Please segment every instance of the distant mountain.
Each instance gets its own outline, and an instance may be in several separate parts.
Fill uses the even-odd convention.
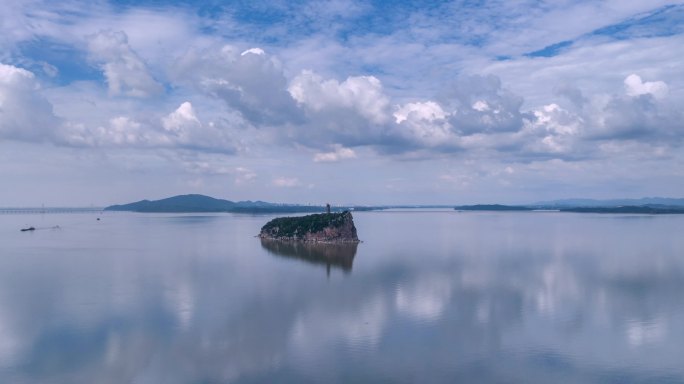
[[[522,206],[512,206],[496,204],[480,204],[476,205],[472,205],[456,206],[454,210],[473,211],[530,211],[533,209],[528,207]]]
[[[189,195],[181,195],[155,201],[143,200],[127,204],[110,206],[105,208],[105,210],[112,211],[160,212],[218,212],[227,211],[235,206],[236,203],[226,200],[217,199],[207,196],[195,194]]]
[[[457,206],[453,209],[460,211],[522,211],[545,210],[555,210],[563,212],[588,213],[618,213],[641,214],[684,214],[684,199],[660,198],[643,198],[641,199],[623,199],[607,200],[575,199],[559,200],[544,202],[521,206],[512,206],[496,204],[484,204]]]
[[[230,212],[253,213],[288,212],[321,212],[325,208],[321,206],[311,206],[278,204],[259,201],[244,201],[236,202],[220,199],[198,194],[190,194],[175,196],[155,201],[143,200],[127,204],[117,205],[113,205],[105,208],[106,211],[160,212],[178,213],[183,212]]]
[[[641,206],[628,206],[606,207],[583,207],[563,208],[559,210],[562,212],[589,213],[614,213],[637,214],[684,214],[684,207],[679,207],[652,205],[645,205]]]
[[[631,206],[650,206],[663,208],[670,207],[684,207],[684,198],[673,198],[645,197],[647,198],[633,199],[611,199],[607,200],[585,199],[569,199],[555,200],[535,203],[527,206],[560,208],[567,207],[608,207]]]

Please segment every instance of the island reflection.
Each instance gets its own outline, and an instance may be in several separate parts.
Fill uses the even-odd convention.
[[[283,241],[265,239],[261,239],[261,246],[273,255],[289,258],[299,259],[314,264],[319,264],[326,265],[329,273],[331,267],[336,267],[341,269],[346,272],[350,272],[352,268],[354,258],[357,251],[358,243],[339,243],[335,244],[327,243],[314,243]]]

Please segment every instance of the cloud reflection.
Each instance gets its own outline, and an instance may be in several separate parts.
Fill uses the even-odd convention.
[[[681,348],[684,278],[684,265],[672,224],[656,227],[670,218],[626,222],[586,216],[442,215],[438,225],[431,214],[398,213],[391,215],[369,213],[358,218],[371,239],[358,248],[354,245],[313,247],[300,244],[259,242],[250,236],[264,221],[253,217],[218,217],[212,225],[158,219],[171,225],[150,225],[144,217],[120,216],[125,228],[85,235],[67,230],[52,234],[53,243],[40,236],[5,242],[6,252],[0,260],[0,382],[35,383],[89,382],[107,383],[272,382],[394,382],[424,380],[431,382],[603,382],[622,377],[671,377],[670,382],[684,382],[679,353]],[[321,269],[297,262],[282,263],[265,253],[349,271],[358,251],[357,269],[340,279],[325,279]],[[483,228],[495,228],[503,236],[481,235]],[[416,226],[426,229],[419,237],[411,237]],[[444,239],[433,234],[446,227]],[[407,225],[395,223],[408,216]],[[507,219],[516,225],[501,226]]]

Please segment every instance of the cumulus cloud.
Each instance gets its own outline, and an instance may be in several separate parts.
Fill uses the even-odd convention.
[[[395,122],[399,124],[410,119],[430,121],[439,120],[444,120],[446,116],[446,112],[441,107],[438,103],[431,101],[423,102],[409,103],[402,106],[397,109],[394,114]]]
[[[332,162],[355,156],[354,147],[368,146],[384,153],[429,152],[436,149],[438,153],[488,150],[513,159],[541,157],[568,159],[589,156],[595,140],[622,140],[635,137],[635,132],[672,121],[671,111],[663,107],[668,88],[664,81],[645,82],[636,74],[625,79],[625,96],[586,95],[577,87],[555,88],[556,94],[571,100],[575,110],[563,108],[561,103],[549,103],[537,108],[523,110],[523,97],[506,88],[498,77],[473,75],[461,77],[435,98],[394,105],[379,79],[372,76],[351,76],[342,81],[325,77],[306,69],[288,81],[279,61],[260,48],[238,49],[232,46],[186,52],[175,64],[175,79],[182,84],[190,84],[210,96],[223,101],[253,126],[270,133],[285,143],[294,143],[317,149],[314,162]],[[186,104],[163,122],[165,130],[180,134],[179,128],[182,124],[190,132],[197,129],[198,121]]]
[[[199,119],[192,104],[187,101],[182,103],[177,109],[166,116],[161,118],[161,126],[164,137],[165,144],[185,148],[207,151],[212,151],[228,153],[232,153],[236,151],[236,146],[235,142],[231,136],[232,131],[231,128],[225,125],[225,121],[211,121],[204,123]]]
[[[326,79],[312,71],[303,71],[291,80],[288,91],[302,112],[304,119],[302,123],[291,127],[285,138],[290,140],[293,138],[301,144],[316,148],[324,148],[334,143],[349,147],[368,145],[383,145],[383,141],[392,139],[387,132],[392,122],[389,96],[384,93],[381,82],[377,78],[370,76],[348,77],[343,83],[333,79]]]
[[[570,98],[574,108],[563,108],[559,103],[550,103],[534,109],[524,110],[522,97],[505,88],[497,76],[463,76],[436,99],[410,102],[390,108],[391,100],[384,92],[381,82],[373,77],[351,77],[342,82],[325,78],[310,71],[304,71],[291,80],[288,91],[306,113],[306,122],[288,130],[288,139],[316,148],[340,146],[331,151],[319,151],[314,158],[315,162],[338,161],[358,146],[370,146],[383,153],[408,153],[425,152],[428,157],[441,153],[469,151],[487,151],[509,159],[526,161],[537,158],[579,159],[598,155],[601,146],[597,141],[633,139],[640,135],[649,134],[649,141],[664,138],[680,114],[667,106],[666,94],[667,86],[664,82],[643,82],[639,77],[629,76],[625,81],[625,94],[602,94],[586,96],[579,88],[571,87],[556,90],[557,95]]]
[[[54,114],[52,106],[40,93],[40,87],[33,73],[24,69],[0,63],[0,138],[33,141],[42,141],[53,137],[55,130],[61,122]]]
[[[60,127],[59,135],[54,142],[62,145],[86,147],[110,147],[155,148],[186,150],[232,154],[237,150],[237,145],[231,136],[232,131],[221,121],[217,122],[213,121],[203,122],[198,118],[192,104],[186,101],[181,104],[178,108],[166,115],[159,117],[149,116],[139,120],[129,116],[115,116],[100,124],[88,125],[83,123],[67,122]]]
[[[128,42],[128,38],[125,32],[106,30],[87,37],[89,53],[93,61],[99,64],[107,81],[110,94],[115,95],[124,95],[138,97],[146,97],[163,92],[163,87],[151,76],[146,65],[137,53],[133,51]]]
[[[196,129],[202,126],[195,113],[192,104],[186,101],[181,104],[176,110],[167,116],[162,118],[162,127],[168,132],[183,139],[187,138],[193,128]]]
[[[311,71],[304,71],[292,80],[288,89],[293,98],[308,109],[315,112],[320,112],[335,109],[343,109],[349,112],[354,112],[363,117],[373,124],[383,124],[389,120],[389,99],[384,95],[381,82],[373,76],[365,76],[349,77],[341,83],[333,79],[326,80]]]
[[[647,145],[658,143],[677,146],[680,140],[676,134],[678,123],[682,117],[681,111],[673,107],[667,97],[668,87],[663,81],[643,82],[638,75],[631,75],[624,79],[624,93],[600,94],[586,96],[578,89],[573,90],[575,111],[565,109],[554,103],[531,111],[525,118],[525,125],[520,134],[530,141],[520,149],[532,153],[544,153],[564,158],[583,156],[603,148],[618,148],[624,145],[606,145],[606,143],[632,140]]]
[[[576,145],[577,141],[582,133],[585,123],[582,117],[567,110],[562,108],[557,104],[553,103],[531,111],[531,118],[525,120],[525,125],[520,134],[522,138],[521,152],[525,152],[537,155],[545,155],[549,157],[569,157],[578,156]]]
[[[553,127],[556,138],[563,136],[567,138],[572,136],[578,139],[576,148],[586,148],[598,142],[636,140],[644,144],[663,143],[669,146],[677,145],[680,141],[676,131],[683,114],[676,106],[676,102],[668,96],[668,86],[664,81],[643,82],[639,75],[631,74],[624,79],[624,89],[614,93],[604,93],[582,96],[582,103],[578,106],[575,102],[576,111],[565,110],[557,106],[551,111],[535,111],[536,124]],[[599,143],[599,147],[607,147]],[[578,89],[576,93],[583,94]],[[553,116],[548,113],[553,112]]]
[[[7,65],[0,67],[1,122],[0,131],[4,137],[25,140],[51,140],[55,143],[76,146],[96,146],[173,148],[207,152],[234,153],[239,149],[239,133],[247,129],[257,129],[290,144],[294,143],[317,150],[313,157],[313,162],[335,162],[356,157],[355,148],[362,146],[373,148],[379,152],[400,154],[421,153],[428,157],[446,153],[487,151],[514,160],[538,158],[576,159],[594,155],[603,148],[616,148],[602,143],[613,140],[637,140],[678,145],[677,124],[683,114],[670,102],[668,86],[664,81],[644,81],[636,74],[625,77],[621,93],[587,94],[575,87],[555,91],[572,100],[572,106],[563,108],[562,103],[551,103],[529,110],[522,110],[523,98],[505,88],[498,77],[492,76],[467,76],[458,80],[433,100],[421,100],[393,105],[380,80],[371,76],[349,77],[342,82],[327,78],[310,71],[303,71],[288,82],[277,60],[258,47],[241,51],[225,45],[221,50],[185,54],[175,68],[187,70],[197,69],[190,77],[190,84],[233,107],[203,121],[190,101],[185,101],[165,115],[149,113],[136,116],[117,113],[99,123],[59,120],[52,112],[52,106],[40,95],[40,87],[31,72]],[[125,47],[125,35],[102,33],[92,41],[116,41],[124,55],[133,52]],[[278,178],[272,184],[279,186],[299,186],[297,179]],[[242,120],[226,119],[231,111],[238,114]],[[269,140],[268,136],[259,136],[257,140]],[[239,178],[243,182],[251,180],[248,176]]]
[[[458,145],[458,137],[453,131],[451,125],[447,119],[449,115],[437,102],[431,101],[409,103],[398,107],[394,113],[395,122],[398,126],[397,132],[407,140],[415,142],[419,146],[433,147],[437,146]]]
[[[221,47],[211,47],[201,50],[190,50],[180,57],[173,66],[174,81],[180,84],[189,85],[212,97],[222,100],[231,108],[237,111],[247,120],[256,125],[280,125],[301,120],[300,112],[295,102],[287,91],[287,80],[279,62],[260,48],[252,48],[241,52],[233,46],[228,45]]]
[[[554,88],[554,94],[558,96],[562,96],[571,102],[574,107],[579,109],[583,108],[584,104],[588,102],[588,100],[580,89],[574,86],[567,84]]]
[[[452,111],[450,115],[450,121],[455,130],[463,134],[479,133],[506,132],[519,130],[523,124],[523,117],[520,110],[523,103],[522,97],[502,87],[501,80],[497,77],[492,75],[484,76],[474,75],[460,78],[451,90],[447,91],[443,97],[443,101]]]
[[[148,136],[142,126],[142,124],[126,116],[120,116],[110,119],[108,126],[97,128],[100,134],[99,138],[105,142],[117,145],[126,145],[124,144],[138,145],[151,144],[156,142],[158,138]]]
[[[59,129],[59,136],[55,142],[62,145],[82,147],[155,147],[167,145],[169,141],[165,136],[153,127],[146,123],[141,122],[127,116],[115,116],[103,123],[95,126],[89,126],[81,123],[67,122]]]
[[[677,122],[676,118],[681,117],[681,112],[673,110],[669,111],[654,97],[649,93],[633,97],[616,96],[608,99],[594,118],[594,123],[590,128],[590,136],[597,139],[623,139],[662,140],[664,135],[667,136]]]
[[[649,94],[657,98],[661,99],[667,96],[668,92],[668,85],[662,81],[644,82],[641,77],[635,74],[630,74],[624,81],[626,92],[628,96],[637,96]]]
[[[332,145],[333,151],[321,153],[316,153],[314,156],[314,162],[337,162],[341,160],[348,159],[356,158],[356,153],[350,148],[346,148],[338,144]]]
[[[671,100],[670,88],[664,81],[652,80],[653,72],[648,72],[649,82],[635,72],[599,94],[593,88],[588,92],[576,84],[559,87],[549,83],[549,89],[571,101],[571,105],[555,100],[549,100],[537,107],[524,109],[522,96],[512,91],[495,75],[462,75],[433,97],[410,98],[395,89],[386,90],[383,84],[388,76],[349,76],[341,80],[324,76],[310,70],[288,72],[277,58],[265,48],[219,44],[206,39],[177,57],[170,67],[170,81],[185,94],[198,91],[229,108],[221,111],[213,110],[210,119],[201,119],[196,109],[204,104],[184,102],[166,115],[150,112],[103,111],[101,121],[80,122],[76,119],[61,124],[51,111],[51,105],[41,97],[33,74],[13,74],[27,85],[19,92],[8,91],[9,83],[3,83],[2,136],[26,139],[47,138],[70,145],[159,147],[234,153],[241,136],[239,130],[258,129],[258,139],[289,145],[302,145],[315,150],[314,162],[332,162],[354,158],[358,147],[369,147],[380,153],[402,154],[420,152],[429,157],[450,153],[483,151],[514,159],[540,156],[565,159],[587,156],[604,141],[640,139],[657,142],[676,138],[677,121],[682,116]],[[143,97],[163,92],[163,86],[153,78],[145,62],[129,43],[127,33],[117,29],[107,29],[86,37],[90,58],[102,68],[111,94]],[[11,124],[8,119],[21,119],[21,113],[5,113],[21,100],[42,106],[25,115],[33,119],[46,118],[48,122],[35,124]],[[45,131],[35,132],[33,127],[57,127],[51,137]],[[55,67],[45,62],[45,73],[60,74]],[[504,64],[487,68],[489,74],[506,68]]]

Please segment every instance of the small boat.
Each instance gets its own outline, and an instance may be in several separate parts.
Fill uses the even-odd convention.
[[[35,229],[35,227],[30,227],[26,228],[22,228],[21,230],[22,232],[29,231],[34,231]]]

